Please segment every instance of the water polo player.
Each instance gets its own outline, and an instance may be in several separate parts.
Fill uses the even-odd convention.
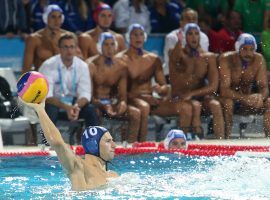
[[[107,182],[107,178],[115,177],[119,176],[115,172],[106,170],[106,163],[114,158],[115,144],[111,135],[108,130],[102,127],[96,126],[91,126],[86,128],[82,135],[82,144],[86,154],[85,155],[84,159],[76,155],[64,141],[59,131],[54,124],[50,119],[46,113],[44,107],[44,102],[40,103],[41,104],[26,103],[21,100],[22,102],[31,107],[34,108],[38,115],[39,120],[45,136],[47,140],[51,146],[55,151],[61,164],[65,170],[68,177],[71,183],[72,189],[78,191],[93,189],[106,184]]]
[[[175,129],[173,129],[169,131],[164,141],[164,148],[167,149],[187,149],[187,140],[185,135],[183,131],[181,130]]]

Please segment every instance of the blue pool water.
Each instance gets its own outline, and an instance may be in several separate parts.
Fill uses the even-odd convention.
[[[187,200],[194,199],[198,200],[215,199],[269,199],[270,195],[270,161],[265,158],[233,157],[194,157],[192,158],[180,156],[173,154],[146,154],[142,155],[117,156],[108,167],[122,175],[120,177],[110,181],[106,186],[92,191],[80,192],[71,191],[69,182],[64,173],[56,157],[4,157],[0,158],[0,199],[107,199],[179,199]]]

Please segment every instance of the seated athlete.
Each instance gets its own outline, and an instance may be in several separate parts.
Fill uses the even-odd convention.
[[[112,33],[108,32],[103,32],[100,36],[97,46],[99,53],[97,56],[91,57],[87,60],[88,65],[89,63],[90,74],[93,85],[93,93],[92,102],[98,109],[98,111],[104,115],[111,118],[111,117],[119,119],[128,119],[128,134],[123,134],[122,139],[127,141],[132,142],[137,139],[140,123],[140,111],[139,109],[129,105],[127,105],[127,69],[125,63],[121,59],[114,56],[117,49],[117,42],[116,38]]]
[[[169,131],[164,141],[164,148],[167,149],[187,149],[187,140],[185,135],[183,131],[181,130],[175,129],[173,129]]]
[[[235,51],[227,52],[221,55],[219,62],[220,86],[220,100],[223,106],[226,138],[230,138],[232,130],[234,111],[238,110],[242,113],[264,114],[264,129],[266,138],[270,136],[270,103],[268,82],[266,66],[264,58],[261,54],[256,52],[257,48],[257,44],[255,38],[251,34],[243,33],[239,37],[235,43]],[[256,91],[253,90],[254,84],[255,83],[257,87]]]
[[[216,98],[216,94],[218,87],[218,80],[219,80],[215,54],[209,52],[205,52],[200,46],[200,28],[197,24],[189,23],[185,25],[184,30],[185,39],[183,40],[182,34],[178,34],[179,39],[174,49],[171,50],[169,56],[169,75],[171,83],[171,88],[172,98],[188,101],[192,101],[192,124],[193,128],[192,132],[197,134],[200,137],[204,137],[203,130],[200,117],[201,113],[201,106],[204,111],[209,112],[213,115],[213,130],[216,138],[219,139],[224,138],[224,123],[221,103]],[[185,45],[183,48],[182,41]]]
[[[147,135],[148,118],[150,114],[156,115],[164,117],[171,116],[178,116],[178,126],[184,130],[189,130],[191,123],[192,106],[189,102],[171,99],[169,96],[169,88],[166,83],[165,77],[163,72],[161,59],[155,54],[144,50],[144,44],[147,39],[147,35],[144,29],[144,27],[139,24],[133,24],[129,26],[126,36],[129,46],[127,50],[120,52],[117,56],[121,57],[124,62],[125,62],[128,69],[128,103],[141,111],[141,117],[139,135],[137,140],[141,142],[146,141]],[[153,78],[155,80],[155,84],[151,83]]]
[[[42,128],[44,132],[45,137],[51,146],[56,152],[59,160],[62,166],[65,170],[68,177],[71,183],[72,190],[79,191],[93,189],[106,184],[107,182],[107,178],[115,177],[119,176],[115,172],[107,171],[106,166],[107,162],[114,158],[115,144],[112,137],[106,128],[98,126],[90,126],[86,128],[82,135],[81,139],[84,150],[86,154],[84,159],[74,154],[72,150],[69,147],[64,141],[59,131],[54,124],[50,119],[46,113],[45,108],[44,110],[45,103],[43,102],[39,104],[26,103],[21,100],[19,100],[28,106],[32,107],[36,111]]]

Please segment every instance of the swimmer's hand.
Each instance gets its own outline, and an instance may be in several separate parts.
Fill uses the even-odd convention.
[[[153,92],[155,92],[159,95],[163,97],[168,95],[170,91],[169,87],[165,84],[163,85],[156,84],[153,86],[152,87]]]
[[[124,113],[127,109],[127,105],[125,101],[121,101],[117,106],[117,114],[120,115],[124,114]]]
[[[156,106],[160,104],[161,103],[161,99],[156,98],[151,95],[147,94],[144,94],[139,97],[144,100],[152,106]]]
[[[244,98],[243,98],[242,102],[248,106],[255,108],[259,108],[263,107],[263,96],[260,94],[257,93],[249,95]]]
[[[116,116],[117,113],[114,111],[112,106],[110,105],[104,105],[105,110],[109,116],[113,117]]]
[[[28,103],[24,101],[19,97],[18,98],[18,102],[28,106],[36,110],[36,109],[43,108],[44,110],[45,106],[45,98],[41,103],[37,104],[39,103]]]
[[[183,35],[182,31],[179,30],[177,33],[178,42],[180,46],[181,47],[182,47]]]

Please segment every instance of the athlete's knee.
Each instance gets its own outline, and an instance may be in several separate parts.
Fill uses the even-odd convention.
[[[142,102],[144,103],[141,103],[140,109],[141,115],[145,116],[150,114],[150,105],[146,102]]]
[[[223,108],[225,112],[232,112],[233,110],[234,105],[234,101],[231,99],[228,98],[224,99],[221,101]]]
[[[266,111],[270,111],[269,108],[270,110],[270,98],[267,98],[264,103],[264,106]]]
[[[200,113],[202,108],[202,106],[200,102],[198,101],[192,101],[192,107],[193,113]]]
[[[128,118],[132,121],[140,121],[141,115],[141,111],[137,108],[133,107],[129,107],[128,110]]]
[[[219,101],[215,100],[211,100],[209,104],[210,109],[212,114],[214,115],[217,114],[215,115],[222,114],[222,107]]]
[[[189,103],[185,102],[181,102],[177,105],[177,109],[178,113],[183,115],[187,117],[190,116],[191,118],[192,114],[192,105]]]

